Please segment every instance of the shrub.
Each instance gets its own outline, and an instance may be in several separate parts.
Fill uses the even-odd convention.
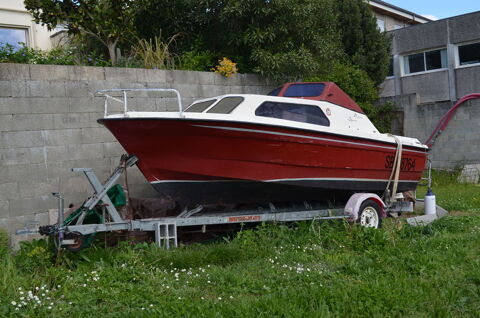
[[[219,64],[214,68],[211,69],[216,73],[218,73],[226,77],[230,77],[238,72],[237,64],[225,57],[221,60],[219,60]]]
[[[6,231],[2,229],[0,229],[0,258],[1,258],[8,253],[9,240],[8,235]]]
[[[6,44],[0,47],[0,62],[5,63],[16,63],[39,64],[71,65],[76,64],[75,57],[71,50],[63,47],[58,47],[48,51],[44,51],[27,47],[23,42],[19,49],[9,44]]]
[[[179,68],[183,70],[202,71],[210,71],[215,65],[217,59],[216,54],[210,51],[201,51],[193,50],[183,53],[179,58]]]
[[[327,73],[308,78],[305,81],[327,81],[334,82],[343,90],[355,101],[359,104],[364,111],[380,132],[389,132],[391,128],[391,124],[394,114],[394,106],[391,102],[381,106],[373,106],[378,98],[378,92],[375,84],[370,78],[367,73],[356,66],[348,63],[343,63],[338,61],[331,64],[331,70]]]
[[[133,54],[141,61],[142,61],[145,68],[158,69],[173,69],[175,65],[175,56],[171,53],[170,48],[171,44],[179,34],[173,36],[166,42],[162,41],[161,36],[155,36],[153,40],[152,39],[148,40],[142,39],[134,46],[132,48]]]

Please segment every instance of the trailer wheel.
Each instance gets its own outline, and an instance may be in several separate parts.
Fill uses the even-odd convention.
[[[75,240],[74,241],[74,244],[65,245],[65,248],[70,251],[73,252],[77,252],[83,249],[84,247],[85,240],[85,236],[82,234],[78,232],[74,231],[67,234],[66,233],[66,238]]]
[[[373,200],[365,200],[361,205],[358,213],[358,217],[357,221],[361,226],[373,228],[379,228],[381,224],[381,209],[377,202]]]

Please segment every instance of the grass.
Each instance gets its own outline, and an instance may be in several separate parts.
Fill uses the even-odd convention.
[[[197,317],[278,317],[312,317],[347,316],[376,317],[383,316],[422,317],[478,316],[480,308],[480,214],[475,213],[476,186],[452,185],[445,176],[445,183],[438,177],[434,186],[439,202],[456,210],[467,209],[465,215],[444,217],[428,226],[415,228],[393,219],[387,219],[382,229],[374,230],[351,225],[342,221],[306,222],[289,227],[277,224],[262,225],[255,230],[240,231],[233,239],[210,244],[183,246],[175,250],[165,251],[148,244],[129,245],[125,243],[113,248],[103,248],[100,243],[75,255],[64,251],[56,260],[52,258],[49,245],[45,240],[26,243],[16,254],[11,254],[0,246],[0,317],[89,317],[94,315],[105,317],[153,317],[174,316]],[[466,204],[457,202],[459,196]]]
[[[436,196],[436,203],[449,211],[458,212],[458,211],[465,212],[480,212],[480,185],[476,184],[462,183],[457,183],[459,171],[454,171],[450,172],[446,171],[438,171],[434,170],[432,173],[432,189]],[[427,190],[428,189],[424,186],[417,188],[417,196],[423,197]]]

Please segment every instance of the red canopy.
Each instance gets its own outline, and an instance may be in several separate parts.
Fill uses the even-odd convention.
[[[360,113],[364,113],[357,103],[350,98],[346,93],[333,82],[289,82],[291,83],[286,83],[281,86],[280,90],[276,96],[283,96],[287,91],[290,86],[294,85],[296,86],[304,84],[304,85],[323,84],[324,87],[319,96],[294,96],[295,98],[299,98],[317,100],[326,101],[352,110]],[[284,97],[293,97],[292,95]]]

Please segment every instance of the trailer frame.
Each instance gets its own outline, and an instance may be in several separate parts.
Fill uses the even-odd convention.
[[[354,222],[360,219],[362,213],[359,209],[363,203],[368,200],[376,202],[381,210],[376,212],[376,219],[362,218],[361,225],[369,227],[379,227],[380,219],[386,217],[390,213],[409,212],[413,211],[413,205],[409,202],[396,201],[386,205],[378,195],[373,193],[355,193],[349,200],[345,206],[323,209],[314,209],[305,201],[305,208],[292,211],[278,211],[271,202],[268,210],[255,212],[251,210],[228,212],[212,212],[202,215],[197,215],[203,208],[197,207],[191,210],[186,209],[176,217],[166,217],[131,220],[124,220],[109,198],[107,192],[127,169],[137,163],[138,159],[135,155],[122,155],[119,165],[106,181],[102,184],[91,168],[73,168],[72,171],[84,173],[94,191],[93,195],[89,197],[81,207],[82,211],[75,224],[64,225],[64,197],[59,193],[52,193],[58,200],[58,219],[57,224],[31,228],[31,223],[16,232],[17,235],[30,234],[54,235],[58,246],[67,248],[75,251],[81,249],[86,236],[94,233],[126,230],[127,231],[155,231],[155,242],[160,247],[168,248],[178,246],[177,227],[200,226],[205,227],[211,225],[270,222],[289,222],[344,219]],[[97,206],[101,201],[102,215],[108,214],[112,221],[95,224],[83,224],[86,213]]]

